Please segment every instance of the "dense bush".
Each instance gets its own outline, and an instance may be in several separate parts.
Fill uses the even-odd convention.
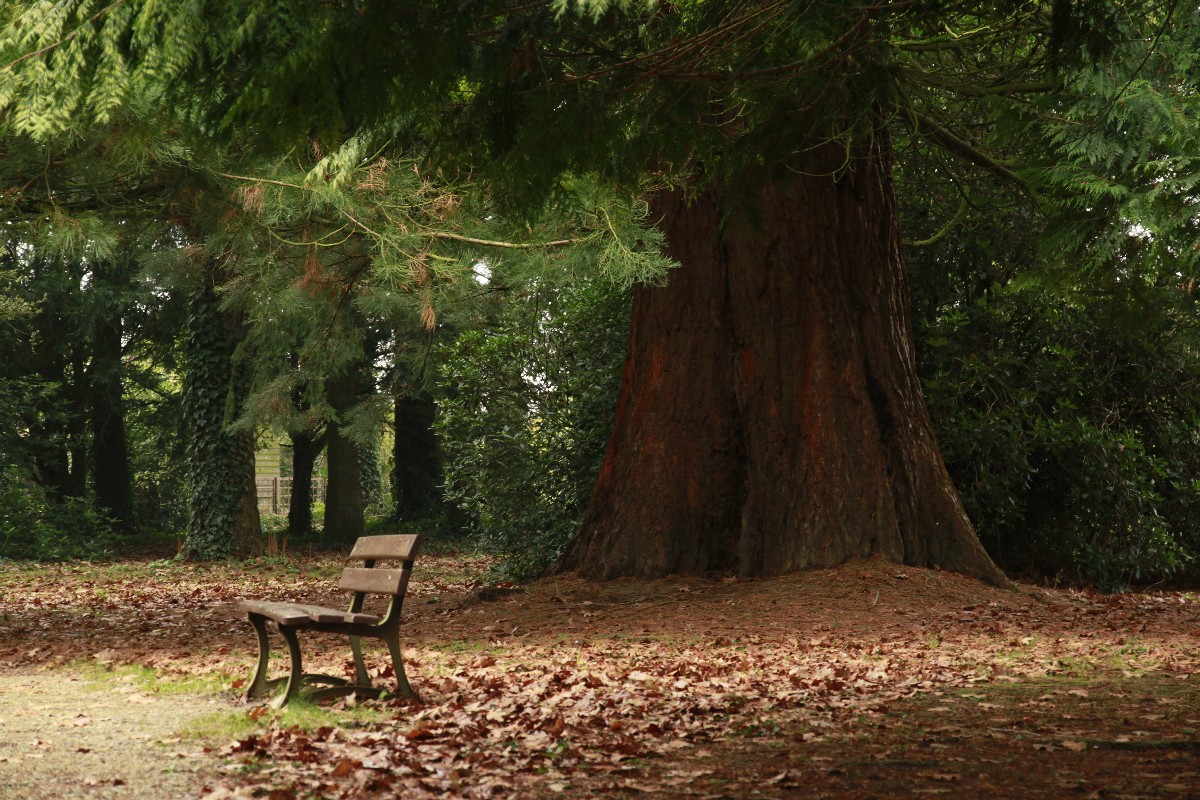
[[[1079,580],[1110,589],[1176,574],[1191,562],[1200,545],[1200,503],[1196,478],[1200,477],[1200,355],[1196,347],[1198,328],[1185,296],[1172,286],[1140,298],[1107,294],[1069,295],[1042,288],[993,292],[973,302],[948,307],[924,325],[919,334],[925,390],[946,463],[986,548],[1007,569]]]
[[[95,558],[113,555],[121,545],[103,518],[96,513],[86,499],[64,498],[54,501],[17,466],[8,466],[0,475],[0,559],[57,560],[72,558]]]
[[[599,281],[562,288],[535,288],[510,299],[495,325],[462,333],[441,355],[444,398],[440,400],[437,426],[446,460],[447,498],[476,519],[482,543],[504,556],[506,577],[521,579],[538,575],[557,558],[579,522],[600,465],[611,425],[628,334],[628,291]]]

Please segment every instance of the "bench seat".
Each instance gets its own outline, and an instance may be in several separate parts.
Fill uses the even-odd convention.
[[[303,627],[313,622],[322,623],[345,623],[365,625],[378,625],[382,618],[373,614],[349,612],[345,610],[299,603],[263,601],[243,601],[240,606],[241,611],[261,615],[281,625]]]

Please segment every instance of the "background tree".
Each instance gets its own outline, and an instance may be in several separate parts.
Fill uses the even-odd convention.
[[[427,391],[396,392],[394,399],[394,442],[391,487],[393,503],[393,519],[399,522],[427,519],[438,515],[444,509],[443,472],[438,445],[433,428],[436,416],[435,398]]]
[[[352,544],[365,530],[365,507],[362,482],[362,462],[358,447],[349,433],[346,417],[358,401],[359,369],[352,369],[340,375],[331,376],[326,382],[326,393],[331,409],[339,418],[330,420],[327,429],[327,461],[329,473],[324,530],[327,539],[345,545]]]
[[[202,560],[228,557],[231,553],[251,547],[261,533],[254,480],[254,446],[253,431],[230,431],[230,424],[236,419],[250,387],[247,373],[234,362],[234,353],[240,338],[233,319],[221,308],[212,285],[206,281],[196,288],[190,299],[185,351],[186,363],[182,402],[187,424],[190,501],[189,523],[183,553],[190,558]]]
[[[229,181],[243,213],[226,219],[224,243],[241,253],[237,275],[227,284],[227,303],[246,312],[257,387],[245,425],[276,425],[291,431],[323,431],[329,448],[325,536],[335,542],[351,541],[362,530],[369,486],[378,482],[369,466],[378,448],[378,431],[388,422],[394,423],[398,514],[435,513],[441,509],[440,459],[432,432],[432,398],[410,404],[427,410],[425,419],[407,420],[402,410],[426,389],[431,343],[448,332],[478,325],[486,315],[479,310],[479,299],[491,293],[475,281],[477,265],[487,261],[519,281],[553,268],[561,280],[594,269],[596,261],[630,243],[614,236],[614,229],[642,234],[632,219],[637,207],[610,203],[591,186],[579,193],[576,213],[526,220],[516,236],[513,223],[498,220],[492,199],[465,186],[437,182],[421,171],[421,161],[369,154],[354,142],[329,155],[259,162],[257,175],[212,174]]]
[[[88,373],[91,434],[91,459],[97,505],[113,522],[118,531],[132,535],[136,525],[133,489],[134,480],[131,467],[125,420],[123,350],[124,319],[128,312],[131,278],[131,258],[121,259],[97,261],[91,273],[89,292],[95,299],[91,330],[92,350]]]
[[[62,489],[70,487],[70,455],[62,440],[43,438],[48,430],[42,421],[48,415],[59,416],[61,404],[61,384],[46,380],[29,356],[30,343],[38,340],[37,331],[46,318],[38,309],[38,298],[28,296],[35,285],[26,269],[32,263],[10,246],[0,266],[0,345],[7,357],[0,362],[0,493],[0,558],[60,558],[70,555],[101,555],[112,541],[103,520],[94,512],[86,498],[65,493]],[[67,481],[66,486],[47,482],[41,465],[58,463],[47,459],[47,454],[57,454],[68,462],[57,476]],[[57,353],[48,347],[42,355],[49,362]]]

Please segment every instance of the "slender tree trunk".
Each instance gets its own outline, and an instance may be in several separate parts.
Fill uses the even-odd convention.
[[[64,319],[48,301],[37,316],[38,351],[36,360],[38,377],[47,385],[57,385],[59,389],[47,396],[39,396],[32,410],[30,422],[32,455],[35,479],[55,498],[83,497],[86,491],[86,474],[85,459],[74,458],[81,448],[86,452],[86,391],[81,379],[83,359],[79,342],[82,337],[68,335],[76,321]],[[73,372],[68,372],[68,357],[75,368]]]
[[[316,436],[310,431],[296,431],[291,434],[292,450],[292,486],[289,500],[288,521],[288,531],[290,536],[305,536],[313,530],[313,477],[316,460],[325,444],[325,435]]]
[[[639,287],[635,295],[630,349],[612,438],[583,523],[560,565],[597,577],[719,572],[758,576],[833,565],[872,553],[908,565],[936,565],[1002,584],[1007,581],[980,547],[944,467],[917,382],[896,206],[890,174],[890,147],[882,138],[847,162],[845,150],[831,144],[815,148],[778,180],[709,185],[690,204],[678,193],[661,193],[653,202],[672,255],[681,263],[665,287]]]
[[[191,298],[186,341],[187,362],[183,392],[184,412],[188,427],[187,443],[190,493],[189,525],[183,554],[189,559],[203,560],[225,558],[238,550],[250,550],[262,540],[254,478],[254,445],[252,432],[230,432],[229,425],[241,409],[249,385],[232,362],[238,338],[238,326],[221,310],[213,288],[207,284]]]
[[[424,392],[395,396],[394,417],[395,432],[393,452],[394,460],[392,483],[394,506],[393,518],[397,521],[408,521],[426,518],[435,514],[442,509],[444,501],[442,493],[443,478],[436,437],[433,430],[436,406],[432,397]]]
[[[325,538],[330,541],[350,545],[365,531],[364,500],[361,483],[361,469],[356,444],[345,436],[340,420],[327,425],[327,458],[328,478],[324,530]],[[327,381],[326,386],[328,401],[339,418],[355,404],[357,391],[356,373],[353,369],[347,373]]]
[[[39,403],[43,408],[34,410],[40,418],[34,427],[31,442],[34,476],[37,482],[46,488],[52,497],[59,499],[70,496],[79,496],[72,491],[71,468],[68,427],[57,408],[58,403],[53,399]]]
[[[110,298],[100,297],[92,333],[92,361],[88,374],[92,444],[93,484],[97,507],[113,520],[117,529],[125,533],[132,533],[135,527],[133,481],[129,458],[124,417],[122,351],[122,307]],[[121,293],[119,266],[103,263],[97,265],[94,274],[95,292],[116,296]]]
[[[68,424],[68,434],[70,461],[68,486],[65,493],[72,497],[83,498],[87,490],[88,472],[87,401],[85,355],[81,352],[75,355],[72,360],[72,378],[67,384],[71,399],[71,411]]]
[[[254,431],[243,431],[230,434],[238,451],[237,460],[241,465],[241,487],[233,531],[234,553],[253,554],[261,551],[263,540],[260,511],[258,505],[255,465],[255,456],[256,446]],[[249,383],[244,383],[238,389],[237,402],[239,409],[249,393]]]

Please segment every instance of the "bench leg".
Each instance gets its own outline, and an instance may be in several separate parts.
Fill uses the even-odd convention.
[[[361,637],[355,636],[349,636],[350,644],[354,659],[356,674],[355,682],[358,686],[366,688],[372,687],[372,683],[369,675],[366,669],[362,652]]]
[[[268,691],[269,685],[266,677],[269,658],[269,642],[265,618],[250,613],[248,617],[256,632],[258,644],[258,660],[250,682],[243,696],[243,702],[250,702],[261,697]]]
[[[416,700],[420,699],[410,684],[405,671],[401,655],[401,651],[398,639],[398,634],[394,633],[392,635],[383,637],[386,642],[390,652],[397,684],[397,690],[399,695],[408,699]]]
[[[285,705],[298,693],[303,679],[302,670],[302,658],[296,628],[277,624],[277,628],[287,643],[290,657],[290,670],[285,691],[271,703],[272,707],[280,709]]]

